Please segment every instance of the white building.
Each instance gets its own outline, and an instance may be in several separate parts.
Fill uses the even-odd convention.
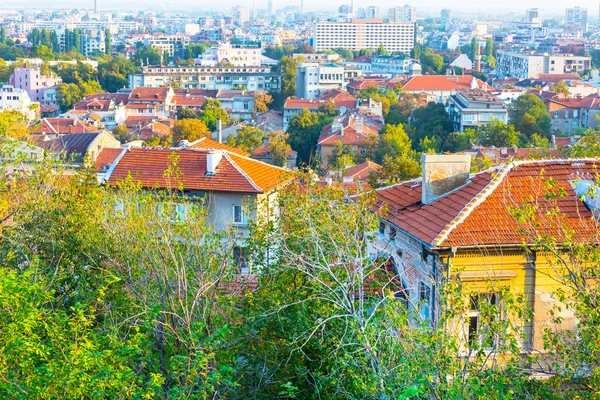
[[[12,85],[3,85],[0,89],[0,111],[12,111],[21,113],[30,121],[35,120],[37,115],[36,111],[39,107],[39,104],[32,102],[26,90],[14,88]]]
[[[248,7],[245,7],[239,6],[234,9],[234,17],[236,24],[241,26],[242,25],[250,20],[250,11]]]
[[[466,91],[456,93],[450,96],[448,102],[448,114],[454,125],[454,129],[459,132],[464,132],[464,129],[483,126],[489,124],[494,119],[504,123],[508,123],[508,113],[505,103],[495,96],[487,92],[480,90]]]
[[[540,74],[579,74],[581,75],[591,67],[591,57],[579,56],[575,56],[571,54],[552,54],[544,53],[542,54],[533,52],[529,53],[524,53],[502,50],[498,50],[497,55],[497,70],[498,78],[502,79],[507,78],[538,78]]]
[[[388,52],[400,52],[408,54],[413,49],[415,42],[415,23],[385,23],[379,19],[353,19],[349,22],[317,22],[314,31],[314,47],[315,51],[319,51],[340,48],[346,48],[354,51],[358,51],[364,49],[376,49],[382,44]]]
[[[366,17],[366,18],[371,19],[380,19],[381,17],[381,12],[379,7],[375,6],[370,6],[366,8],[366,13],[365,11]]]
[[[524,22],[526,22],[530,24],[534,27],[541,27],[542,25],[542,17],[540,12],[538,8],[532,8],[526,10],[526,14],[524,20]]]
[[[389,22],[397,22],[412,23],[416,22],[416,15],[415,8],[409,5],[406,5],[402,7],[393,7],[388,10],[388,18]]]
[[[297,68],[296,85],[296,97],[303,99],[314,99],[323,93],[335,89],[342,89],[344,85],[344,67],[335,64],[323,65],[316,63],[299,63]]]
[[[587,9],[578,7],[568,8],[567,7],[565,15],[565,27],[570,29],[587,31]]]
[[[230,64],[237,67],[244,66],[261,66],[261,54],[262,50],[258,47],[254,47],[237,45],[232,45],[229,43],[219,43],[217,47],[213,47],[206,50],[204,54],[200,55],[195,61],[195,65],[206,66],[216,66],[222,64]]]
[[[411,71],[411,65],[420,63],[416,60],[405,56],[377,56],[371,59],[372,68],[370,69],[375,73],[388,74],[393,76],[398,75],[408,75]]]

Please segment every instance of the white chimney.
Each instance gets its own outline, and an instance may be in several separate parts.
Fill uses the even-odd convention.
[[[207,153],[207,170],[206,175],[214,176],[217,172],[217,168],[223,156],[223,152],[219,150],[212,150]]]
[[[222,120],[219,118],[217,121],[217,132],[218,142],[221,143],[223,142],[222,133]]]
[[[441,155],[427,154],[421,156],[422,170],[422,204],[428,204],[466,183],[470,173],[471,155]]]

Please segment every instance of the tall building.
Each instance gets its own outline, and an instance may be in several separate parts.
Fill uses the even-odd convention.
[[[497,61],[496,66],[497,74],[500,79],[511,78],[518,78],[522,79],[531,78],[539,78],[539,74],[578,74],[583,75],[584,71],[589,70],[591,65],[591,57],[577,56],[566,54],[533,53],[525,52],[522,53],[508,50],[498,50],[496,57]]]
[[[301,0],[300,5],[300,14],[305,14],[305,1],[303,0]]]
[[[371,19],[380,19],[381,17],[381,12],[379,7],[375,6],[368,6],[366,10],[366,18]]]
[[[316,22],[314,32],[314,50],[319,51],[330,49],[345,48],[355,51],[363,49],[375,49],[383,45],[388,52],[400,52],[408,54],[413,49],[415,41],[415,23],[401,23],[395,22],[385,23],[381,20],[361,19],[353,19],[349,22]]]
[[[451,18],[451,11],[448,9],[442,9],[441,12],[441,23],[443,26],[447,26],[450,22]]]
[[[349,5],[341,5],[338,9],[339,14],[343,15],[344,16],[349,16],[351,13],[351,6]]]
[[[250,11],[248,7],[245,7],[239,6],[234,9],[234,15],[235,21],[238,25],[242,25],[250,20]]]
[[[532,8],[526,10],[524,21],[525,22],[532,24],[533,27],[541,27],[542,25],[542,17],[540,12],[538,8]]]
[[[268,0],[268,15],[274,15],[276,10],[275,1],[276,0]]]
[[[389,22],[393,22],[412,23],[416,22],[416,15],[415,8],[409,5],[406,5],[402,7],[394,7],[389,9],[388,14],[388,18]]]
[[[566,9],[565,18],[565,28],[587,31],[587,9],[578,7],[573,7],[575,8],[570,8]]]

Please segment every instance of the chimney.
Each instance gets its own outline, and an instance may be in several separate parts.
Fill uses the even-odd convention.
[[[218,142],[221,143],[223,142],[222,133],[222,120],[219,118],[217,121],[217,134]]]
[[[422,170],[422,204],[428,204],[466,183],[470,173],[471,155],[443,155],[425,154],[421,156]]]
[[[213,176],[217,173],[217,168],[223,156],[223,152],[219,150],[212,150],[207,153],[207,170],[206,175]]]

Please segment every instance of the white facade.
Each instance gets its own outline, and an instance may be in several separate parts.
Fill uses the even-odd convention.
[[[39,104],[32,102],[26,90],[21,89],[17,89],[10,85],[3,85],[0,89],[0,111],[11,111],[18,112],[24,115],[29,121],[33,121],[36,117],[36,110],[39,106]]]
[[[575,56],[571,54],[557,54],[521,53],[502,50],[497,51],[497,71],[499,79],[510,78],[538,78],[540,74],[582,74],[591,68],[591,57],[579,56]]]
[[[416,64],[420,63],[418,61],[408,57],[400,56],[378,56],[373,58],[371,62],[372,68],[372,72],[376,73],[389,74],[393,76],[398,75],[408,75],[411,71],[411,66],[416,63]]]
[[[413,49],[415,42],[415,23],[384,23],[380,20],[354,19],[349,22],[317,22],[314,31],[314,47],[315,51],[319,51],[340,48],[346,48],[355,51],[366,49],[376,49],[382,44],[388,52],[401,52],[407,54]]]
[[[194,61],[196,65],[205,66],[216,66],[222,63],[226,63],[231,64],[237,67],[244,66],[261,66],[261,56],[262,50],[257,47],[251,47],[233,46],[229,43],[219,43],[218,47],[208,49]]]
[[[578,7],[568,8],[567,7],[565,15],[565,27],[572,29],[576,29],[580,30],[587,31],[587,9],[582,8]]]
[[[402,7],[396,7],[390,8],[388,12],[388,16],[389,22],[397,22],[412,23],[416,22],[416,15],[415,8],[409,5],[406,5]]]
[[[318,63],[300,63],[297,68],[296,85],[296,97],[304,99],[315,99],[321,94],[330,90],[337,89],[342,89],[344,85],[344,68],[340,66],[331,64],[329,65],[321,65]]]

